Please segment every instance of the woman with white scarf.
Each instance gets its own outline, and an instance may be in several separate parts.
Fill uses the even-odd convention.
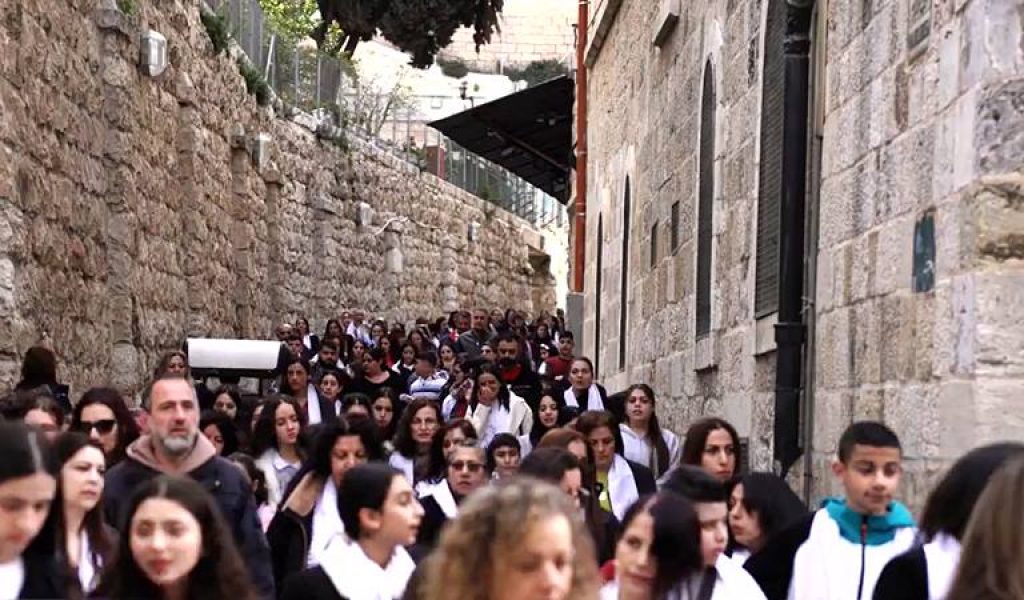
[[[618,420],[622,420],[620,412],[613,410],[608,404],[608,396],[606,391],[601,385],[594,382],[594,371],[592,362],[587,357],[576,357],[571,361],[569,376],[570,387],[566,389],[563,395],[566,406],[579,408],[581,412],[588,411],[612,410]]]
[[[351,541],[331,544],[326,550],[319,565],[289,577],[283,584],[282,600],[395,600],[402,597],[416,565],[403,546],[413,543],[424,512],[409,482],[398,471],[385,464],[367,464],[354,467],[347,473],[340,486],[341,501],[338,508],[345,533]]]
[[[312,455],[294,479],[295,483],[285,496],[267,531],[276,586],[279,591],[287,576],[320,563],[328,548],[334,543],[348,543],[338,509],[338,490],[347,473],[355,466],[371,461],[382,461],[384,457],[383,449],[370,420],[361,418],[341,419],[323,428],[315,440]]]
[[[621,455],[623,445],[620,430],[616,423],[613,415],[607,411],[587,411],[580,415],[575,427],[584,437],[592,452],[597,482],[598,501],[602,508],[614,514],[617,519],[622,520],[628,508],[642,496],[656,492],[657,488],[652,472],[646,467],[628,460]]]
[[[495,436],[501,433],[509,433],[516,437],[529,435],[533,427],[534,415],[524,399],[514,394],[502,380],[498,371],[491,363],[485,363],[477,370],[467,412],[467,417],[473,425],[477,433],[481,447],[487,447]]]

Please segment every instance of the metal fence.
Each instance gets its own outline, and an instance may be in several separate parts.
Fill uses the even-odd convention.
[[[378,147],[401,157],[469,192],[541,227],[562,226],[568,222],[565,207],[523,179],[467,150],[437,131],[430,128],[413,112],[402,115],[392,115],[378,132],[348,131]],[[334,111],[320,109],[336,107],[344,113],[348,101],[342,91],[347,69],[340,59],[318,52],[312,43],[295,43],[286,40],[273,31],[257,0],[204,0],[209,8],[226,19],[233,37],[279,98],[287,105],[326,117]]]

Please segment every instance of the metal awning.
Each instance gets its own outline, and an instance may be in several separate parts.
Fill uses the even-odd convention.
[[[572,122],[574,98],[574,83],[571,78],[563,76],[428,124],[470,151],[505,168],[563,203],[568,202],[570,170],[574,167],[572,143]]]

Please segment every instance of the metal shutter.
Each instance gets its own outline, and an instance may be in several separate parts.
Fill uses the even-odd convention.
[[[757,210],[755,291],[755,317],[761,317],[777,311],[779,297],[780,209],[782,194],[784,114],[784,47],[786,4],[783,0],[770,0],[765,39],[762,106],[761,111],[759,191]]]
[[[705,70],[702,99],[700,135],[697,266],[696,332],[698,336],[709,334],[711,326],[711,283],[713,222],[712,217],[714,193],[715,117],[716,96],[714,86],[713,68],[709,60]]]

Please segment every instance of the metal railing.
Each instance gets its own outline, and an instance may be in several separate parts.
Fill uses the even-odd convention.
[[[565,225],[568,221],[565,207],[531,184],[503,168],[471,152],[427,125],[413,112],[390,116],[378,132],[350,129],[346,130],[374,146],[413,163],[443,179],[540,227]],[[286,105],[327,118],[332,114],[332,106],[344,113],[348,102],[342,89],[348,70],[340,59],[318,52],[314,45],[287,41],[272,30],[257,0],[205,0],[208,7],[227,21],[233,38],[277,95]]]

